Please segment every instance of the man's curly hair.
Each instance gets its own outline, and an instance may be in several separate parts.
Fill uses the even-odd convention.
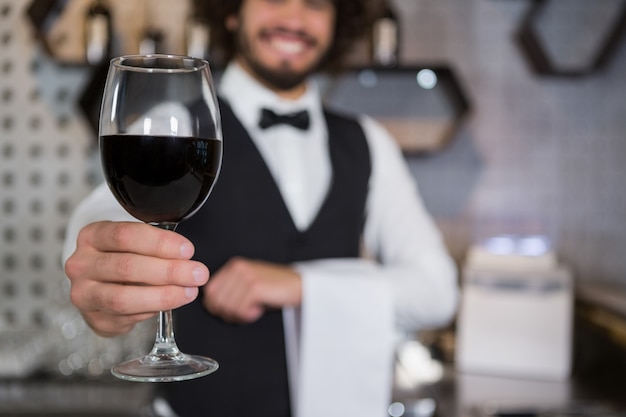
[[[338,71],[345,66],[345,58],[351,51],[356,41],[360,40],[370,28],[375,18],[381,13],[381,0],[332,0],[336,9],[335,38],[333,43],[324,60],[321,64],[319,70],[330,72]],[[225,27],[226,16],[237,15],[244,0],[193,0],[194,15],[206,20],[210,26],[212,47],[218,48],[222,55],[224,60],[228,61],[233,58],[236,52],[236,35]]]

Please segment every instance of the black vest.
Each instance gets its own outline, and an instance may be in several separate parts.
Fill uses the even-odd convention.
[[[365,214],[365,205],[371,168],[368,145],[360,125],[354,120],[325,111],[329,134],[329,147],[333,175],[330,190],[316,218],[306,231],[298,231],[293,222],[270,172],[247,132],[236,118],[227,103],[220,102],[224,143],[223,163],[219,178],[207,202],[193,217],[181,223],[177,231],[189,238],[196,246],[196,259],[206,264],[211,271],[216,271],[234,255],[284,264],[311,259],[350,257],[358,257]],[[287,417],[291,415],[282,318],[281,310],[267,311],[257,322],[246,325],[231,325],[211,315],[204,309],[200,300],[174,311],[176,338],[181,351],[209,356],[219,361],[220,369],[215,373],[196,380],[163,385],[172,406],[181,417],[240,417],[244,416],[267,417]],[[295,136],[292,140],[305,140]]]

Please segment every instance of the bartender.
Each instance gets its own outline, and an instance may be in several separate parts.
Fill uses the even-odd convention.
[[[396,142],[373,118],[341,115],[322,106],[319,89],[310,77],[315,71],[335,70],[371,22],[372,0],[206,0],[202,5],[229,59],[219,89],[225,154],[220,176],[207,203],[193,217],[179,224],[178,234],[140,223],[126,214],[103,183],[81,203],[70,220],[65,248],[65,270],[71,282],[71,299],[92,329],[101,336],[116,336],[130,331],[136,323],[152,317],[160,310],[175,309],[177,343],[183,351],[211,356],[221,364],[217,373],[191,381],[161,384],[165,395],[178,416],[334,417],[339,416],[381,417],[390,401],[394,330],[412,331],[446,324],[454,314],[457,298],[456,270],[431,216],[427,212]]]

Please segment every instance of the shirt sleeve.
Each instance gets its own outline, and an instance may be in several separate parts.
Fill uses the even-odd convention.
[[[302,275],[304,281],[319,279],[327,281],[346,278],[352,280],[354,285],[366,285],[371,280],[387,283],[392,293],[396,328],[403,331],[412,331],[442,326],[448,323],[455,314],[458,298],[457,269],[445,246],[441,235],[433,219],[424,206],[416,184],[396,142],[380,124],[368,117],[363,117],[361,121],[370,147],[372,166],[363,244],[365,252],[373,258],[320,260],[298,263],[296,266]]]
[[[72,254],[76,248],[76,240],[81,229],[85,226],[93,222],[106,220],[113,221],[139,221],[126,212],[117,201],[109,189],[106,183],[103,182],[90,193],[76,208],[70,217],[66,231],[62,257],[64,263]]]

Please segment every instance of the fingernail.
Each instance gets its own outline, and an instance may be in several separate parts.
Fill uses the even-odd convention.
[[[205,280],[205,272],[204,268],[200,267],[197,267],[192,271],[192,275],[196,283],[203,283]]]
[[[180,253],[183,258],[190,258],[192,257],[194,252],[194,248],[192,244],[188,243],[183,243],[180,248]]]
[[[189,299],[194,299],[197,295],[198,290],[197,287],[185,287],[184,292],[185,290],[185,296]]]

